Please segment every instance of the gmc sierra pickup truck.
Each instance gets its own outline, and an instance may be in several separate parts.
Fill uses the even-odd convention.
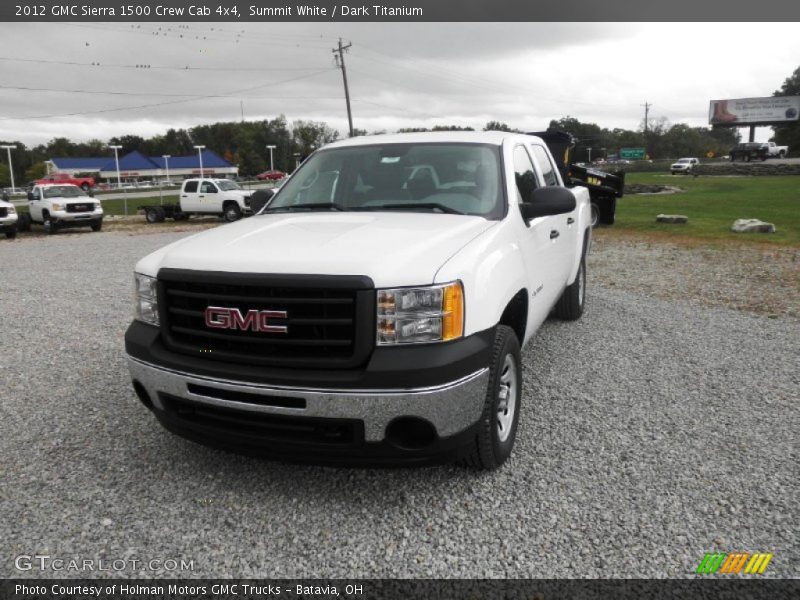
[[[104,213],[100,202],[88,195],[80,188],[71,184],[47,184],[34,186],[32,190],[28,192],[29,212],[20,214],[18,226],[19,231],[29,231],[32,223],[41,223],[47,234],[54,234],[63,229],[89,226],[93,232],[101,231]]]
[[[141,259],[134,268],[135,318],[124,336],[130,374],[137,397],[168,430],[197,442],[289,460],[381,464],[459,461],[478,469],[495,469],[510,456],[524,404],[536,415],[535,399],[523,395],[521,350],[552,312],[561,319],[577,320],[583,313],[586,294],[586,258],[591,238],[590,191],[585,187],[566,188],[553,157],[541,137],[501,132],[441,132],[358,137],[328,145],[312,154],[255,217],[181,239]]]
[[[10,239],[15,238],[17,234],[18,216],[15,208],[13,204],[7,201],[8,197],[5,193],[0,201],[0,232],[5,234],[6,237]]]

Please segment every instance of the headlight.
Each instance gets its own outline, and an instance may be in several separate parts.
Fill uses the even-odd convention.
[[[15,207],[13,206],[9,206],[7,210],[8,214],[15,214],[16,212]]]
[[[61,211],[65,209],[64,205],[56,203],[53,203],[52,206],[52,210],[55,211]]]
[[[99,203],[95,203],[95,210],[100,210],[102,208],[101,203],[97,202]]]
[[[382,289],[377,291],[377,345],[383,345],[435,342],[453,340],[463,336],[464,309],[463,287],[460,281],[448,284],[415,288]]]
[[[159,324],[157,296],[157,279],[136,273],[134,273],[135,287],[135,318],[144,322],[158,326]]]

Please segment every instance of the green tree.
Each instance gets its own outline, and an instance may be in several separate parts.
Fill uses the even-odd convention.
[[[47,172],[46,166],[44,162],[37,162],[30,166],[25,172],[25,182],[29,182],[44,177]]]
[[[773,126],[774,134],[774,141],[779,145],[785,145],[789,146],[789,156],[800,156],[800,120],[786,124]],[[800,67],[798,67],[791,76],[786,79],[780,89],[775,91],[773,96],[800,96]]]
[[[0,188],[10,187],[11,183],[10,172],[7,164],[0,163]]]

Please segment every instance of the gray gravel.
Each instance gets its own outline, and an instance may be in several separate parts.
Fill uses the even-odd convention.
[[[721,308],[707,308],[594,285],[584,319],[573,325],[550,320],[524,354],[526,372],[523,417],[513,458],[498,473],[478,474],[455,467],[402,470],[340,469],[287,465],[233,455],[195,445],[166,433],[133,397],[124,362],[122,336],[131,316],[131,270],[137,258],[184,234],[129,235],[79,232],[0,244],[0,394],[0,577],[43,575],[14,569],[15,555],[38,554],[80,559],[192,559],[195,570],[165,573],[184,576],[347,577],[686,577],[708,550],[774,552],[767,576],[800,577],[798,538],[798,412],[800,325],[796,319],[772,319]],[[82,572],[46,572],[45,576],[81,576]],[[126,571],[115,575],[165,574]]]

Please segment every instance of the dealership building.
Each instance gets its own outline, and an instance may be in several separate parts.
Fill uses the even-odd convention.
[[[134,180],[155,180],[182,179],[201,175],[201,162],[198,154],[184,156],[156,157],[148,157],[137,151],[119,157],[119,177],[127,181]],[[86,158],[52,158],[46,162],[49,172],[62,172],[74,175],[90,175],[97,178],[115,181],[118,175],[116,159],[112,157],[90,157]],[[202,153],[202,174],[206,176],[223,177],[234,177],[238,175],[238,167],[230,163],[211,150],[204,149]]]

